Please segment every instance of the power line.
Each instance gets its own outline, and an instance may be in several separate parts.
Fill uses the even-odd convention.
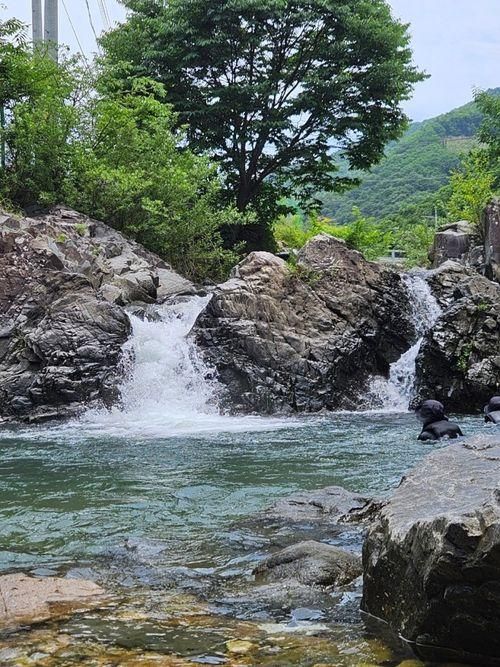
[[[89,19],[90,26],[94,36],[97,44],[98,44],[98,37],[93,20],[93,19],[90,7],[89,2],[88,0],[85,0],[85,2]]]
[[[112,26],[112,24],[111,19],[107,4],[107,0],[101,0],[103,5],[104,10],[106,15],[107,21],[107,26],[109,30]]]
[[[107,7],[105,4],[104,0],[98,0],[98,4],[102,19],[103,23],[105,29],[109,29],[111,27],[110,22],[109,15],[107,11]]]
[[[91,70],[83,48],[70,15],[66,4],[65,0],[62,0],[62,4],[69,22],[78,45],[83,59],[88,70]]]

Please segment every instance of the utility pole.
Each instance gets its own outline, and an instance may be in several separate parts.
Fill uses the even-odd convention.
[[[35,50],[43,41],[43,29],[42,6],[42,0],[32,0],[32,27],[33,45]]]
[[[45,0],[45,11],[44,20],[45,24],[44,35],[44,39],[48,46],[48,54],[53,60],[57,62],[58,58],[58,0]]]

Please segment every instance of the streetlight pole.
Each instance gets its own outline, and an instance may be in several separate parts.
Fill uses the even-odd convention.
[[[32,27],[33,45],[35,49],[43,42],[43,29],[42,6],[42,0],[32,0]]]
[[[58,56],[58,0],[45,0],[45,14],[44,19],[45,23],[44,38],[45,41],[48,45],[48,54],[53,60],[57,62]]]

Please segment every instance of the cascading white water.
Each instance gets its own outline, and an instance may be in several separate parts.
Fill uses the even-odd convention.
[[[188,336],[198,316],[206,306],[211,297],[193,297],[186,301],[161,308],[157,310],[158,322],[131,316],[133,335],[128,344],[132,352],[132,366],[129,380],[122,387],[123,411],[128,414],[135,413],[153,413],[159,409],[163,415],[167,412],[178,417],[206,414],[211,415],[218,413],[214,405],[217,388],[216,381],[210,379],[212,375],[200,356],[194,341]]]
[[[373,378],[368,392],[371,407],[392,411],[406,411],[412,398],[415,380],[416,368],[416,360],[425,334],[429,331],[441,314],[441,310],[427,283],[421,275],[413,274],[403,277],[411,298],[410,302],[412,314],[412,319],[418,338],[417,342],[390,366],[389,378],[377,377]]]
[[[222,414],[217,404],[220,387],[212,371],[203,360],[194,340],[189,334],[199,315],[211,298],[195,296],[174,305],[166,305],[156,310],[158,322],[131,316],[132,335],[124,350],[131,353],[127,378],[121,386],[121,405],[109,410],[93,410],[86,413],[79,422],[83,435],[130,436],[140,438],[158,438],[201,433],[270,430],[292,425],[289,420],[243,416],[233,417]]]

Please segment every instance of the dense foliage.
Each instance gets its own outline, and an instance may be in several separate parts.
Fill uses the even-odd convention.
[[[386,220],[381,222],[373,219],[364,217],[359,210],[355,209],[353,213],[355,218],[353,222],[345,225],[334,225],[328,218],[324,218],[313,215],[305,218],[299,215],[280,217],[274,227],[275,235],[280,246],[287,249],[299,249],[312,238],[319,233],[326,233],[345,241],[348,246],[361,252],[368,260],[378,260],[388,255],[391,250],[396,248],[403,253],[405,257],[404,262],[407,267],[422,266],[428,262],[428,251],[433,239],[435,229],[434,225],[424,223],[408,224],[400,220]]]
[[[104,37],[105,57],[95,69],[64,57],[58,66],[39,50],[33,54],[27,45],[22,25],[14,19],[0,23],[0,201],[26,209],[64,202],[123,231],[170,261],[179,271],[196,280],[222,278],[241,255],[240,237],[255,247],[279,245],[298,249],[319,231],[335,235],[373,260],[396,248],[405,252],[408,265],[424,264],[437,223],[464,217],[479,225],[485,204],[500,185],[500,96],[479,92],[475,102],[426,122],[413,124],[399,142],[390,141],[386,156],[357,189],[343,195],[324,195],[325,209],[335,221],[315,215],[313,194],[319,187],[342,188],[359,178],[382,154],[386,142],[397,137],[406,122],[398,106],[421,76],[412,66],[406,27],[392,19],[385,0],[301,0],[299,13],[297,0],[170,0],[126,0],[131,12],[128,22]],[[277,215],[292,209],[302,211],[296,215]],[[340,147],[344,158],[335,164]]]
[[[380,220],[398,213],[403,207],[416,206],[431,216],[435,204],[441,209],[439,196],[435,203],[433,195],[448,182],[451,172],[460,166],[460,153],[466,153],[478,143],[476,136],[482,121],[484,113],[477,103],[470,103],[448,113],[421,123],[414,123],[399,141],[388,146],[385,159],[364,177],[359,187],[343,195],[325,194],[323,213],[343,224],[353,219],[352,209],[357,206],[364,215],[372,216]]]
[[[165,94],[161,85],[146,79],[136,79],[129,91],[105,95],[96,94],[94,76],[71,59],[58,66],[42,53],[31,54],[23,45],[7,43],[0,46],[0,55],[3,74],[0,91],[5,112],[5,122],[1,135],[5,158],[0,174],[0,197],[18,207],[27,208],[63,202],[89,215],[106,221],[164,257],[183,273],[193,279],[222,278],[238,258],[235,252],[224,248],[220,230],[224,225],[241,223],[243,217],[234,210],[221,204],[221,185],[214,166],[205,158],[197,156],[185,148],[185,134],[177,128],[177,118],[170,105],[164,101]]]
[[[361,233],[352,245],[371,257],[381,256],[393,247],[404,252],[407,265],[426,265],[428,252],[436,229],[443,224],[465,219],[475,225],[479,236],[482,232],[481,223],[486,204],[500,191],[500,89],[488,92],[477,92],[474,102],[435,119],[413,126],[398,144],[390,147],[386,160],[374,170],[371,180],[344,197],[344,206],[361,198],[369,208],[371,200],[363,198],[367,192],[373,196],[373,206],[378,215],[371,217],[364,216],[357,206],[351,207],[349,216],[344,217],[341,210],[337,218],[352,220],[343,226],[331,227],[332,233],[346,240],[350,238],[350,230],[357,227]],[[411,169],[416,172],[427,165],[432,180],[432,168],[436,169],[434,177],[445,163],[441,160],[439,146],[456,154],[456,167],[439,176],[445,184],[422,193],[415,188],[408,197],[391,201],[392,186],[397,189],[403,182],[410,189],[413,176]],[[390,180],[393,167],[402,172],[402,181],[393,176],[391,185]],[[432,135],[446,138],[433,146]],[[419,163],[419,155],[425,162]],[[424,150],[427,144],[429,154]],[[382,200],[388,194],[387,201]]]
[[[186,123],[189,147],[209,153],[218,163],[225,177],[226,196],[241,211],[254,210],[259,223],[245,228],[247,242],[258,248],[269,242],[267,230],[282,206],[284,196],[292,195],[305,209],[313,206],[312,195],[320,189],[344,188],[350,180],[337,174],[333,155],[340,147],[352,168],[364,170],[381,159],[385,143],[400,136],[406,120],[398,104],[409,97],[413,84],[423,78],[412,65],[407,26],[394,19],[386,0],[169,0],[125,0],[131,13],[127,22],[103,39],[108,65],[112,63],[124,89],[130,84],[131,77],[149,75],[164,83],[181,123]]]

